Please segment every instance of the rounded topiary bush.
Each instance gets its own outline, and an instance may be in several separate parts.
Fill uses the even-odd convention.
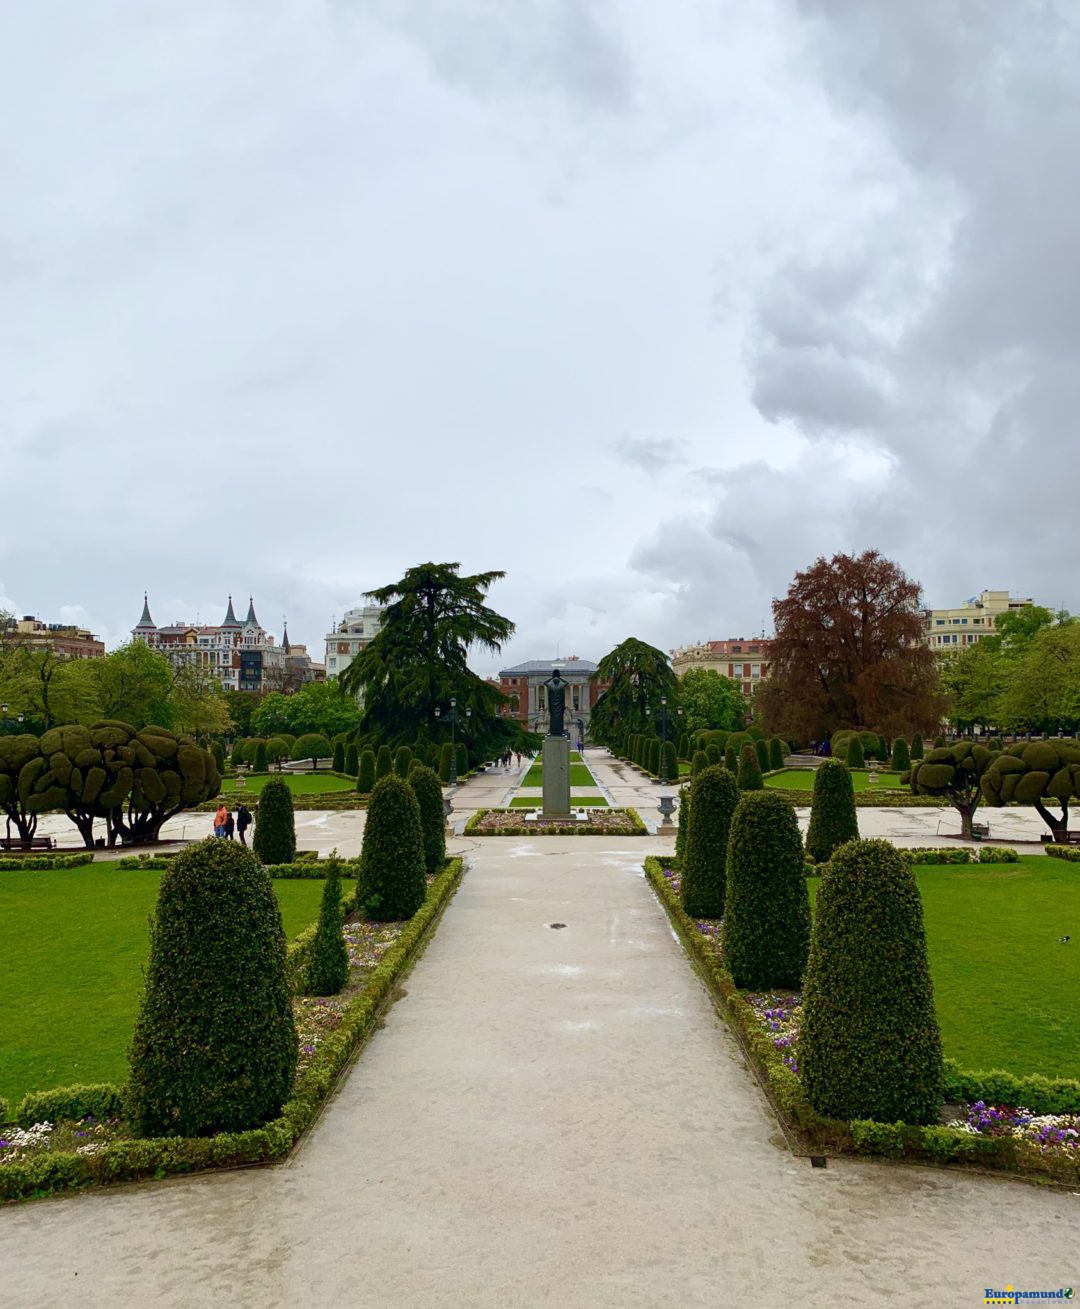
[[[280,762],[288,757],[290,748],[288,743],[282,736],[273,736],[266,741],[266,751],[268,763],[272,763],[280,767]]]
[[[903,772],[909,769],[911,765],[911,758],[907,742],[903,737],[899,737],[893,742],[890,765],[893,772]]]
[[[946,747],[947,742],[944,736],[940,734],[934,738],[933,745],[934,749],[941,749]]]
[[[690,796],[692,818],[685,844],[685,856],[681,871],[681,899],[685,913],[698,918],[720,918],[724,910],[727,849],[730,825],[739,797],[739,787],[733,775],[723,767],[709,766],[692,781]]]
[[[776,791],[764,790],[743,794],[732,818],[728,843],[725,897],[721,938],[724,961],[737,987],[750,989],[799,988],[805,971],[809,948],[811,918],[802,842],[793,805]]]
[[[224,774],[225,768],[225,753],[223,745],[220,741],[216,740],[211,744],[210,751],[213,756],[218,769],[219,773]]]
[[[739,788],[743,791],[761,790],[764,784],[756,746],[752,741],[744,744],[740,752],[738,773],[737,777]]]
[[[348,980],[349,970],[348,950],[343,931],[342,894],[340,863],[335,852],[328,859],[318,924],[305,979],[305,990],[311,995],[326,996],[338,993]]]
[[[783,769],[786,752],[783,748],[783,744],[778,737],[773,737],[769,742],[769,770],[776,771]]]
[[[691,774],[692,778],[696,777],[708,767],[710,766],[709,760],[706,752],[702,750],[695,750],[691,763]]]
[[[916,733],[913,737],[910,754],[913,761],[924,757],[924,745],[923,740],[920,734]]]
[[[684,859],[686,843],[689,831],[690,819],[690,787],[685,785],[679,788],[678,797],[677,824],[675,851],[676,857],[681,863]]]
[[[440,782],[444,785],[450,784],[454,760],[454,748],[450,742],[446,742],[441,746],[439,760],[439,774]]]
[[[393,921],[411,918],[423,902],[425,891],[425,858],[419,804],[408,782],[392,774],[377,782],[371,796],[365,826],[357,891],[357,904],[367,919],[379,921]]]
[[[990,736],[986,744],[988,749],[1000,751],[1003,747],[1002,737],[997,736]]]
[[[729,743],[725,748],[724,753],[724,767],[733,775],[737,776],[739,764],[739,749],[734,745]]]
[[[310,758],[313,768],[317,768],[319,758],[333,758],[333,747],[325,735],[318,733],[307,733],[298,737],[291,747],[291,760],[299,762]]]
[[[339,741],[333,745],[332,768],[335,773],[344,773],[345,769],[345,748],[343,742]]]
[[[662,777],[666,777],[668,781],[676,781],[678,777],[678,760],[675,745],[671,740],[665,740],[662,745],[660,773]]]
[[[393,765],[393,771],[399,777],[407,780],[413,760],[413,753],[411,748],[403,745],[397,748],[394,754]]]
[[[277,1117],[291,1090],[298,1048],[285,963],[286,945],[278,904],[268,874],[249,851],[234,843],[210,838],[181,852],[163,872],[151,937],[144,995],[130,1051],[127,1114],[136,1131],[145,1136],[173,1135],[200,1136],[247,1130]]]
[[[351,741],[345,750],[344,771],[347,776],[356,778],[358,776],[359,762],[359,758],[356,744]]]
[[[376,783],[393,772],[393,757],[389,746],[383,745],[379,747],[376,758]]]
[[[852,779],[848,767],[838,760],[829,759],[820,765],[815,774],[810,818],[806,840],[807,853],[813,862],[821,863],[830,859],[835,849],[849,841],[857,839],[859,834]]]
[[[720,766],[723,761],[723,754],[719,746],[716,743],[707,745],[705,751],[709,766]]]
[[[756,739],[754,744],[758,759],[759,767],[763,773],[769,771],[770,765],[768,743],[763,739]]]
[[[865,756],[862,742],[858,736],[853,736],[848,743],[846,753],[846,762],[849,769],[862,769],[865,765]]]
[[[911,870],[896,849],[884,840],[852,842],[836,853],[818,891],[804,993],[804,1013],[797,1054],[803,1083],[813,1107],[827,1117],[922,1124],[935,1122],[943,1093],[942,1051],[928,963],[921,898]]]
[[[358,760],[357,783],[357,792],[361,794],[370,794],[374,787],[376,780],[376,759],[374,751],[368,747],[360,752]]]
[[[423,840],[425,867],[427,874],[437,873],[442,867],[446,859],[445,838],[445,819],[442,788],[434,770],[416,761],[411,765],[408,780],[418,802]]]
[[[256,745],[254,753],[253,766],[254,773],[264,773],[268,771],[269,764],[267,744],[264,740],[259,740]]]
[[[291,790],[283,780],[273,779],[264,786],[259,798],[257,816],[252,844],[253,852],[264,865],[272,865],[294,862],[296,852],[296,843],[293,798]]]

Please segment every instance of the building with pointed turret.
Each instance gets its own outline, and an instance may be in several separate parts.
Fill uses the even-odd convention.
[[[155,624],[149,610],[148,598],[145,594],[141,618],[132,631],[132,637],[162,652],[177,666],[185,665],[197,667],[226,690],[261,692],[294,689],[288,686],[286,651],[258,622],[251,597],[246,617],[242,622],[236,618],[233,600],[230,594],[224,620],[217,626],[176,622],[160,628]]]

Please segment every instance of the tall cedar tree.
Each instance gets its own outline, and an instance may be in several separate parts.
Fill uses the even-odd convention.
[[[252,845],[253,852],[264,865],[274,865],[294,862],[296,852],[296,844],[294,810],[291,790],[284,780],[273,779],[266,784],[260,795]]]
[[[710,766],[693,780],[690,793],[691,823],[685,846],[685,858],[682,866],[681,897],[685,913],[698,918],[720,918],[724,910],[728,840],[732,818],[739,800],[739,787],[733,775],[722,767]]]
[[[785,598],[773,602],[775,635],[770,648],[770,678],[759,690],[758,702],[769,730],[802,739],[819,739],[842,727],[879,726],[891,735],[931,730],[944,714],[935,655],[923,644],[922,587],[874,549],[855,556],[836,554],[830,561],[820,557],[809,569],[796,574]]]
[[[442,867],[446,859],[445,840],[446,821],[443,806],[443,794],[439,779],[433,770],[417,761],[411,765],[408,781],[416,796],[419,808],[424,847],[425,869],[428,874],[436,874]]]
[[[591,714],[590,733],[592,738],[605,744],[616,741],[620,733],[629,730],[653,735],[660,712],[662,695],[668,697],[669,714],[677,703],[678,681],[667,655],[637,638],[628,638],[602,658],[591,680],[602,692]]]
[[[737,987],[757,990],[796,989],[801,985],[809,951],[811,916],[802,842],[793,804],[773,789],[743,795],[732,819],[728,846],[725,903],[721,936],[723,959]]]
[[[497,712],[505,697],[466,666],[471,646],[491,656],[514,634],[514,624],[486,605],[488,589],[506,574],[496,570],[470,576],[460,576],[460,563],[428,563],[410,568],[399,581],[370,592],[368,597],[385,608],[379,633],[339,677],[341,688],[351,695],[362,694],[364,709],[361,729],[393,744],[411,743],[419,739],[441,741],[451,736],[448,708],[451,698],[456,698],[459,723],[466,707],[472,710],[470,725],[475,740],[502,739],[506,732]]]
[[[357,891],[357,903],[364,915],[373,921],[393,921],[411,918],[423,903],[425,892],[425,858],[419,804],[408,782],[391,774],[377,783],[371,797],[365,826]]]
[[[335,850],[328,859],[319,919],[305,981],[305,988],[308,994],[322,996],[337,994],[348,980],[349,968],[348,951],[343,931],[342,894],[340,863]]]
[[[844,1121],[870,1119],[886,1123],[927,1124],[936,1120],[943,1093],[942,1051],[928,960],[921,898],[910,868],[895,848],[884,840],[859,840],[838,851],[818,889],[804,992],[804,1005],[798,1055],[802,1081],[811,1102],[822,1115]]]
[[[144,994],[130,1052],[127,1113],[138,1134],[204,1136],[254,1128],[276,1117],[290,1092],[299,1050],[286,971],[286,942],[278,903],[267,872],[247,849],[212,837],[182,851],[163,873],[153,922]]]

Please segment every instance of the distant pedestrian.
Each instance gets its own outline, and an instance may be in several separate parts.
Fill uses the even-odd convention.
[[[252,821],[252,815],[250,810],[242,803],[238,807],[236,815],[236,827],[240,843],[246,846],[246,832]]]
[[[228,810],[224,827],[224,837],[228,840],[232,840],[234,836],[235,826],[234,817],[231,811]]]
[[[219,807],[215,814],[213,824],[214,836],[218,838],[223,838],[225,834],[225,825],[230,816],[229,812],[223,802]]]
[[[515,751],[515,759],[517,768],[520,769],[521,767],[521,755],[520,751]]]

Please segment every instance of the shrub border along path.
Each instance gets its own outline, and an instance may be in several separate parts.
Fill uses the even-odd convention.
[[[431,883],[423,904],[370,975],[364,988],[349,1001],[339,1026],[325,1036],[309,1065],[301,1072],[279,1117],[260,1128],[202,1138],[173,1137],[117,1140],[91,1155],[63,1152],[46,1152],[0,1166],[0,1200],[23,1199],[97,1185],[278,1161],[286,1156],[316,1119],[327,1096],[376,1026],[399,979],[416,963],[464,874],[462,858],[453,858]],[[288,960],[291,972],[305,961],[315,936],[311,931],[311,942],[294,941]],[[59,1103],[83,1088],[60,1088],[41,1097]],[[68,1111],[72,1116],[87,1112],[74,1098]],[[98,1094],[115,1088],[86,1088]]]
[[[750,1066],[772,1106],[793,1154],[798,1157],[851,1152],[872,1156],[940,1164],[957,1164],[1009,1171],[1044,1180],[1050,1179],[1075,1187],[1080,1180],[1079,1163],[1021,1150],[1013,1137],[980,1135],[945,1126],[916,1126],[862,1121],[842,1122],[823,1118],[811,1105],[798,1077],[787,1065],[710,945],[682,908],[678,895],[665,877],[663,869],[675,861],[648,856],[643,869],[694,966],[707,985],[720,1012],[737,1037]],[[1035,1077],[1015,1078],[996,1072],[980,1073],[959,1069],[946,1059],[946,1095],[953,1099],[1024,1103],[1036,1113],[1076,1112],[1072,1105],[1080,1094],[1080,1083]]]
[[[463,830],[463,835],[479,837],[534,836],[648,836],[648,829],[635,808],[605,808],[593,806],[588,811],[601,816],[621,816],[626,820],[618,826],[602,826],[567,824],[518,823],[497,829],[486,829],[481,826],[483,819],[490,814],[515,816],[527,812],[524,808],[485,808],[477,810],[467,821]],[[571,808],[575,805],[572,799]]]

